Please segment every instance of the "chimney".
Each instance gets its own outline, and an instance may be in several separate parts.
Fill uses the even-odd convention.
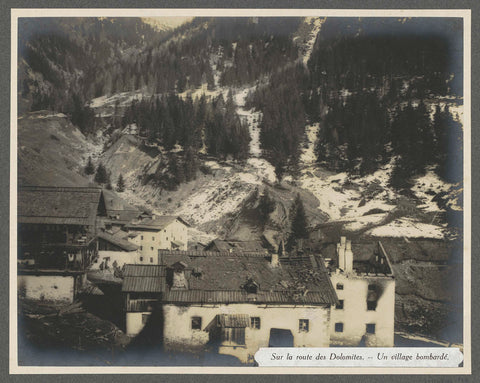
[[[174,265],[173,272],[172,290],[184,290],[188,289],[188,282],[185,274],[185,270],[187,266],[184,262],[179,262]]]
[[[282,239],[280,242],[279,246],[278,247],[278,253],[279,257],[285,256],[286,255],[285,252],[284,240]]]
[[[351,242],[349,239],[347,242],[346,240],[345,256],[344,254],[345,258],[344,264],[345,262],[345,267],[344,271],[347,273],[349,273],[353,271],[353,253],[351,247]]]
[[[338,265],[338,266],[341,270],[345,271],[345,257],[346,241],[346,237],[342,236],[339,244],[337,244]]]
[[[279,266],[279,255],[277,253],[273,253],[271,257],[271,266],[274,268]]]

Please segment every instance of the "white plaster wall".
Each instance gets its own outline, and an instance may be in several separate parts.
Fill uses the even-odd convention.
[[[18,289],[25,292],[26,299],[42,300],[73,302],[74,296],[74,276],[68,276],[28,275],[18,275],[17,280]]]
[[[366,334],[366,324],[371,323],[375,323],[375,335],[369,334],[367,338],[367,346],[390,347],[394,345],[394,316],[395,294],[395,282],[393,278],[385,277],[360,277],[353,275],[347,276],[343,273],[331,275],[332,284],[336,291],[339,300],[344,299],[344,306],[343,310],[336,309],[332,307],[331,312],[330,337],[332,345],[356,346],[361,341],[362,336]],[[374,311],[367,310],[368,284],[375,284],[381,286],[382,291]],[[335,332],[335,323],[343,322],[343,333]],[[343,283],[345,289],[341,290],[336,289],[337,283]]]
[[[183,246],[178,250],[187,250],[188,238],[187,226],[178,220],[175,221],[166,226],[164,229],[156,231],[149,231],[138,229],[139,235],[133,238],[129,238],[129,241],[141,247],[136,262],[138,264],[158,264],[158,249],[171,250],[171,241],[179,241],[183,243]]]
[[[186,306],[164,305],[164,339],[166,347],[172,349],[178,348],[191,349],[205,345],[209,340],[209,333],[203,330],[218,314],[246,314],[252,317],[261,317],[261,329],[254,329],[247,327],[245,331],[245,347],[222,346],[218,352],[235,356],[244,362],[251,361],[256,351],[261,347],[268,347],[271,328],[286,329],[291,330],[295,347],[328,347],[330,342],[329,333],[329,318],[330,308],[319,306],[270,306],[250,304],[232,304],[230,305]],[[195,316],[202,317],[202,330],[193,330],[191,330],[191,318]],[[309,319],[309,332],[299,332],[299,319]]]
[[[106,251],[100,250],[98,253],[98,258],[95,263],[92,264],[91,269],[96,270],[94,269],[99,269],[100,265],[105,258],[109,257],[110,259],[108,263],[109,267],[113,267],[114,260],[118,262],[117,263],[120,268],[125,264],[133,264],[137,262],[138,256],[138,251],[133,251],[129,252],[123,251]]]
[[[151,312],[127,312],[126,315],[126,331],[127,335],[132,336],[134,336],[140,333],[144,327],[145,326],[142,322],[142,315],[145,314],[151,314]]]

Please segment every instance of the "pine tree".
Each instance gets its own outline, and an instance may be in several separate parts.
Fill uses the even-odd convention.
[[[87,165],[86,165],[84,170],[86,175],[91,175],[95,173],[95,169],[93,164],[91,156],[89,156],[88,160]]]
[[[304,207],[303,203],[299,194],[297,196],[291,208],[291,231],[290,244],[296,243],[298,239],[303,239],[308,237],[307,226],[307,221]]]
[[[269,217],[272,212],[274,211],[275,207],[275,203],[270,197],[267,189],[266,188],[264,193],[260,198],[258,208],[258,210],[260,214],[260,218],[263,229],[264,228]]]
[[[103,184],[108,182],[108,175],[106,170],[102,163],[99,163],[97,167],[94,179],[95,182],[99,184]]]
[[[120,174],[118,178],[116,188],[117,192],[124,192],[125,188],[125,183],[122,174]]]

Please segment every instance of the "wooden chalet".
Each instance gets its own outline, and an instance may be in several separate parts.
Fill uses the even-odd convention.
[[[97,243],[96,238],[97,218],[106,216],[105,202],[101,188],[87,187],[57,187],[23,186],[18,189],[17,199],[18,215],[18,237],[17,241],[18,267],[19,281],[19,288],[21,293],[30,298],[58,299],[65,299],[72,300],[81,283],[85,276],[85,271],[97,254]],[[62,279],[62,283],[56,283],[54,276],[61,277],[73,278],[73,284]],[[50,277],[37,279],[27,278],[27,276]]]

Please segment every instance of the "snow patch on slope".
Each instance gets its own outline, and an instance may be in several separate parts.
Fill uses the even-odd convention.
[[[415,183],[412,188],[412,190],[417,198],[418,198],[424,203],[418,207],[427,212],[435,212],[442,211],[434,200],[435,195],[441,193],[448,196],[446,204],[449,207],[454,210],[461,211],[462,209],[458,201],[458,197],[461,192],[457,187],[459,186],[443,182],[432,169],[429,169],[424,176],[416,178]]]
[[[388,187],[388,181],[392,168],[391,162],[371,175],[361,178],[357,178],[349,177],[347,173],[332,174],[325,172],[314,171],[313,168],[303,170],[299,180],[301,187],[311,192],[319,201],[319,209],[328,214],[331,220],[335,220],[359,217],[373,209],[380,209],[384,211],[391,211],[395,206],[392,201],[395,197],[395,192]],[[364,198],[364,192],[369,187],[377,190],[374,196],[369,200],[361,203]]]
[[[425,223],[422,223],[410,218],[399,218],[386,225],[367,231],[368,234],[379,237],[396,237],[419,238],[423,238],[444,239],[444,229],[438,226]]]
[[[300,162],[306,165],[313,165],[316,161],[316,156],[314,151],[318,133],[319,129],[319,123],[311,125],[307,125],[305,129],[306,133],[306,141],[300,157]]]

